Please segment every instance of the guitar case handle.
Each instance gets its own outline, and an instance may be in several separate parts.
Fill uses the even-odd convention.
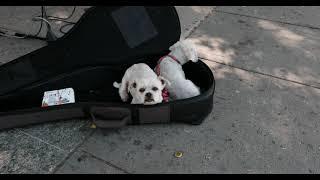
[[[117,128],[125,126],[131,121],[131,110],[127,108],[113,107],[92,107],[90,110],[90,114],[93,122],[97,127],[102,128]]]

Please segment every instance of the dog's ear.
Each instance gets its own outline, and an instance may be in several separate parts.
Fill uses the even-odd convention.
[[[161,81],[162,87],[162,89],[166,87],[166,86],[171,84],[170,83],[168,80],[161,76],[160,76],[157,78]]]

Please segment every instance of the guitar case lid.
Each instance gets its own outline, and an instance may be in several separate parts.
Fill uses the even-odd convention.
[[[180,39],[181,29],[178,15],[174,7],[158,7],[136,6],[126,6],[122,7],[93,7],[87,10],[71,30],[67,32],[64,36],[44,47],[16,59],[0,66],[0,81],[2,85],[0,88],[0,98],[11,93],[29,86],[33,83],[53,77],[63,73],[70,72],[80,68],[88,66],[107,65],[122,65],[133,64],[150,55],[159,54],[167,51],[169,47]]]

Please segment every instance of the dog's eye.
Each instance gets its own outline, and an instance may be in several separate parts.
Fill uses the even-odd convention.
[[[152,89],[153,91],[157,91],[159,89],[157,87],[153,87]]]
[[[133,88],[136,88],[136,83],[135,82],[132,84]]]
[[[142,94],[145,90],[144,88],[140,88],[139,90]]]

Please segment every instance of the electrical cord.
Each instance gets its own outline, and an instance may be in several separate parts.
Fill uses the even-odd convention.
[[[43,23],[43,21],[41,21],[40,27],[37,33],[34,35],[32,36],[37,37],[39,35],[42,29]],[[45,10],[43,5],[42,7],[41,5],[41,18],[44,18],[44,10]]]
[[[74,14],[76,10],[76,6],[74,6],[72,11],[68,17],[64,18],[62,18],[54,16],[47,16],[47,20],[52,21],[58,21],[66,23],[66,24],[61,26],[59,30],[60,33],[65,34],[68,32],[63,31],[64,28],[68,26],[76,24],[75,22],[65,21],[71,18]]]
[[[14,30],[6,28],[0,27],[0,36],[8,37],[12,38],[23,39],[37,39],[46,41],[46,38],[41,37],[37,36],[30,35],[28,34],[20,33]]]
[[[22,39],[26,37],[27,36],[23,36],[19,37],[21,36],[11,35],[10,34],[0,31],[0,36],[8,37],[11,38],[15,38]]]
[[[68,17],[64,18],[62,18],[54,16],[47,16],[48,18],[48,20],[66,20],[72,17],[76,9],[76,6],[74,6],[72,11]]]
[[[0,36],[11,37],[9,38],[26,39],[28,38],[33,39],[46,40],[46,38],[43,38],[38,36],[40,33],[42,29],[43,25],[43,21],[41,21],[41,23],[39,29],[36,34],[32,35],[30,34],[18,33],[17,31],[10,29],[2,27],[0,27],[0,29],[6,30],[5,31],[5,32],[0,30]],[[44,14],[44,6],[41,6],[41,17],[43,20]],[[10,32],[12,33],[9,33]]]
[[[41,20],[41,23],[38,31],[35,35],[20,33],[14,30],[2,27],[0,27],[0,36],[11,37],[9,38],[26,39],[37,39],[46,41],[48,40],[47,38],[39,37],[38,35],[40,34],[43,27],[43,21],[45,21],[48,25],[48,29],[49,27],[51,32],[51,23],[48,21],[60,21],[66,23],[65,25],[61,26],[59,30],[62,34],[66,34],[66,33],[63,29],[68,26],[76,24],[76,22],[65,21],[73,16],[76,9],[76,6],[74,6],[72,11],[68,17],[64,18],[62,18],[54,16],[46,16],[46,18],[44,17],[45,13],[45,7],[43,6],[41,6],[41,17],[39,16],[34,17],[33,19],[34,21]]]
[[[76,24],[77,23],[71,22],[68,23],[60,27],[59,32],[63,34],[66,34],[67,32],[62,30],[64,29],[64,28],[68,26]]]

